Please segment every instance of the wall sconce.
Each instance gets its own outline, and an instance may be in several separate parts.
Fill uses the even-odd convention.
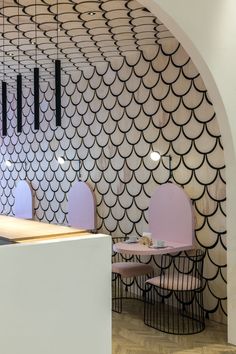
[[[66,162],[65,161],[64,157],[59,156],[57,159],[57,160],[60,165],[62,165]]]
[[[159,161],[161,157],[162,156],[158,153],[160,152],[152,151],[150,154],[150,156],[151,160],[155,161]]]
[[[12,162],[9,160],[5,160],[4,162],[7,167],[11,167],[12,166]]]
[[[23,167],[23,169],[25,173],[25,177],[27,178],[27,162],[25,161],[22,162],[20,161],[13,162],[7,159],[7,160],[4,161],[5,166],[8,168],[12,167],[13,165],[13,167],[17,164],[21,164]]]
[[[70,162],[74,161],[78,161],[78,162],[81,160],[77,159],[68,159],[63,156],[59,156],[58,155],[57,160],[60,165],[63,165],[66,161]]]
[[[162,155],[158,152],[156,151],[152,151],[150,154],[150,156],[151,160],[156,161],[162,160],[164,158],[168,158],[169,162],[169,168],[168,166],[169,172],[169,177],[167,181],[169,181],[171,179],[172,175],[172,157],[169,155]]]
[[[78,159],[68,159],[63,156],[58,156],[57,159],[58,164],[63,165],[67,162],[73,162],[75,161],[80,162],[80,160]],[[80,163],[78,169],[79,176],[78,176],[80,180]]]

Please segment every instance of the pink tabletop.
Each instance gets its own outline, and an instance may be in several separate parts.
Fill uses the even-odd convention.
[[[166,242],[166,247],[160,248],[152,248],[145,245],[143,245],[139,243],[129,243],[121,242],[113,245],[113,249],[115,252],[127,255],[159,255],[163,254],[176,252],[185,250],[194,249],[193,245],[176,243],[170,242]]]

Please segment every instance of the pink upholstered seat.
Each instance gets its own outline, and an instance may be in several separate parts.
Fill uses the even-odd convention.
[[[193,276],[185,274],[178,274],[180,275],[174,277],[170,275],[168,277],[162,276],[155,277],[147,280],[146,283],[148,283],[163,289],[178,291],[186,291],[195,290],[201,287],[201,283],[199,279]]]
[[[203,276],[203,266],[205,254],[201,249],[187,251],[177,254],[166,254],[161,256],[160,268],[161,272],[159,276],[145,280],[145,300],[144,323],[149,326],[164,332],[174,334],[192,334],[201,332],[205,327],[205,315],[203,303],[203,291],[204,287]]]
[[[135,257],[129,254],[124,256],[118,252],[113,247],[112,280],[112,310],[121,314],[124,300],[130,299],[144,301],[145,293],[145,281],[149,278],[153,277],[154,275],[153,267],[150,265],[141,263],[139,257]],[[113,244],[116,244],[118,242],[124,241],[123,237],[113,237]]]
[[[149,274],[153,272],[153,268],[151,265],[133,262],[118,262],[112,264],[112,272],[115,273],[120,274],[121,278],[135,277],[144,275]]]

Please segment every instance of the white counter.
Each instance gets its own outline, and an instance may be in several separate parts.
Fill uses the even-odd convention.
[[[104,235],[87,235],[89,236],[49,240],[33,243],[3,245],[0,248],[0,353],[5,354],[111,354],[111,237]]]

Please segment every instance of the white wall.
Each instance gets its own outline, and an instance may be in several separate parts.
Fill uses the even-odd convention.
[[[5,246],[0,246],[0,277],[1,281],[0,302],[0,352],[6,354],[93,354],[111,354],[111,240],[110,236],[88,236],[75,239],[68,239],[59,241]]]
[[[236,186],[235,182],[236,170],[235,146],[236,142],[236,72],[235,68],[236,56],[236,24],[235,20],[236,6],[235,0],[140,0],[140,2],[156,15],[162,21],[163,21],[181,43],[189,54],[199,70],[211,97],[217,114],[223,139],[223,144],[225,149],[227,188],[227,217],[228,247],[228,341],[236,345],[236,283],[235,279],[236,259],[236,239],[235,235],[236,225]]]

